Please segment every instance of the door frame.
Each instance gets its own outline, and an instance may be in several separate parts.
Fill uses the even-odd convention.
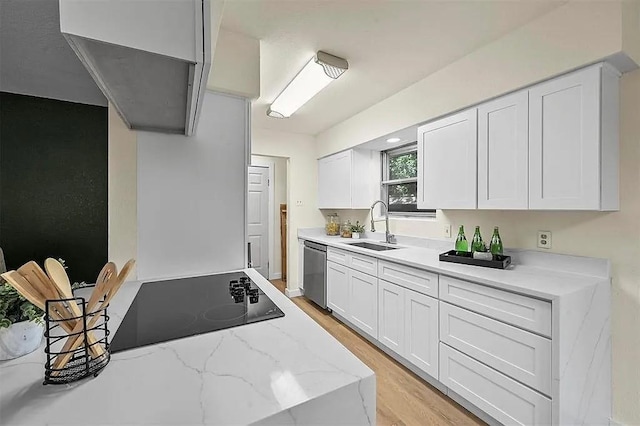
[[[274,214],[275,202],[275,193],[274,189],[275,175],[275,161],[266,161],[267,165],[260,165],[250,164],[249,167],[256,167],[268,169],[268,237],[268,266],[267,271],[269,280],[276,279],[281,279],[281,272],[279,277],[273,273],[272,265],[274,265],[274,222],[275,218]]]

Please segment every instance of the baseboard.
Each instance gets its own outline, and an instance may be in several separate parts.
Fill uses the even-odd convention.
[[[613,419],[610,419],[610,421],[609,425],[612,426],[625,426],[624,424]]]
[[[288,288],[286,288],[285,291],[285,295],[290,298],[303,296],[302,295],[302,293],[300,289],[298,288],[291,290]]]
[[[282,273],[280,272],[276,272],[278,273],[271,273],[269,278],[270,280],[281,279],[282,277]]]

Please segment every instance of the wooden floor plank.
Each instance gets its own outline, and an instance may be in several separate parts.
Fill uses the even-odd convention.
[[[483,425],[483,422],[452,400],[411,372],[361,336],[336,319],[331,315],[303,297],[290,299],[308,315],[332,335],[350,351],[375,372],[377,392],[377,424],[386,426],[441,425]],[[287,284],[280,280],[272,280],[272,284],[283,293]]]

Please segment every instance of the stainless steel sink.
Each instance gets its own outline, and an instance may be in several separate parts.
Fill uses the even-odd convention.
[[[351,246],[359,247],[371,250],[377,251],[381,251],[394,250],[400,248],[398,247],[391,247],[389,246],[372,243],[366,242],[360,242],[356,243],[350,243]]]

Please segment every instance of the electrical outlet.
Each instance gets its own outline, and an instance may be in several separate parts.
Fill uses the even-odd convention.
[[[297,200],[296,202],[296,206],[303,206],[303,202],[301,200]]]
[[[451,225],[449,224],[445,225],[444,226],[444,234],[445,238],[451,238]]]
[[[551,231],[538,231],[537,247],[540,248],[547,249],[551,249],[552,247],[552,235]]]

